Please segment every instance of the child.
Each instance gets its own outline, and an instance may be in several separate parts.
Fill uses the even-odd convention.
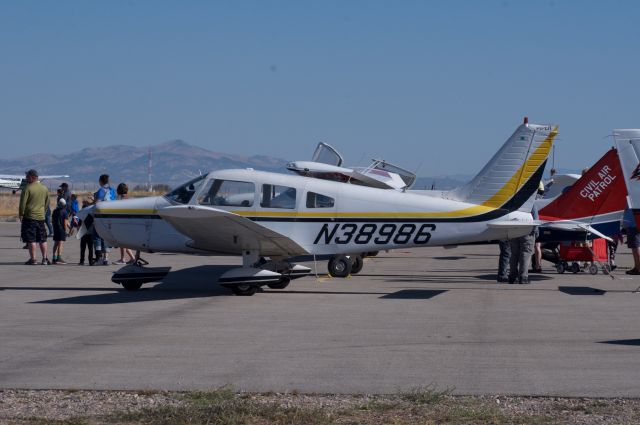
[[[88,248],[88,257],[89,265],[93,265],[95,261],[93,250],[93,216],[88,215],[84,222],[86,231],[84,235],[80,238],[80,260],[79,265],[84,265],[85,256],[85,252]],[[87,200],[83,200],[82,204],[82,208],[86,208],[89,207],[91,203]],[[78,224],[78,228],[82,224],[81,220]]]
[[[53,236],[54,242],[52,264],[67,264],[62,258],[61,255],[63,248],[64,241],[66,240],[66,232],[68,225],[68,218],[66,206],[66,202],[64,198],[59,198],[55,209],[52,214]]]
[[[79,205],[76,193],[71,194],[71,205],[67,209],[69,216],[69,231],[67,236],[72,236],[75,228],[79,227],[79,219],[77,215],[79,211]]]
[[[120,247],[120,259],[112,264],[121,265],[128,264],[132,264],[135,262],[135,258],[131,250],[127,248]],[[128,186],[124,183],[120,183],[117,187],[117,199],[120,200],[124,199],[128,199]],[[125,260],[125,253],[128,257],[128,261]]]

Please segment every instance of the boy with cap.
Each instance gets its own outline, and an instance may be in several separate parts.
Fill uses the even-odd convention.
[[[49,193],[47,188],[38,181],[38,171],[31,169],[25,173],[26,177],[27,185],[21,193],[19,208],[19,218],[21,222],[21,235],[22,239],[28,246],[30,258],[25,264],[30,265],[38,264],[35,258],[35,244],[38,243],[42,254],[42,265],[50,264],[47,254],[47,234],[45,228],[45,211],[49,205]]]
[[[62,258],[61,255],[63,248],[64,241],[66,241],[66,230],[68,226],[68,215],[66,207],[67,204],[64,198],[60,198],[55,209],[52,214],[52,218],[54,233],[53,238],[54,242],[52,264],[67,264]]]

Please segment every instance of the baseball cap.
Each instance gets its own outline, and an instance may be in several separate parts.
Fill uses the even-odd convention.
[[[38,177],[38,172],[34,169],[29,169],[29,170],[25,172],[26,176],[29,176]]]
[[[68,183],[64,182],[58,187],[61,188],[68,188]]]

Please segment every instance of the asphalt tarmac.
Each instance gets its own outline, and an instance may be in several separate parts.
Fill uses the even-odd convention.
[[[318,262],[319,277],[311,276],[294,281],[284,290],[265,290],[251,297],[237,297],[215,283],[215,275],[227,266],[240,264],[239,258],[146,254],[152,266],[173,266],[172,272],[162,283],[146,284],[140,292],[127,292],[109,280],[118,266],[78,266],[79,240],[67,241],[64,256],[69,265],[26,266],[27,253],[18,239],[19,223],[0,223],[0,388],[51,389],[133,389],[178,390],[211,389],[230,384],[235,390],[322,393],[391,393],[421,388],[450,389],[459,394],[500,394],[617,397],[640,397],[640,292],[640,277],[623,274],[633,262],[626,246],[619,251],[614,279],[602,274],[557,274],[548,262],[544,274],[532,275],[532,285],[496,284],[497,246],[472,246],[446,250],[439,247],[394,251],[366,260],[362,273],[347,279],[327,278],[325,262]]]

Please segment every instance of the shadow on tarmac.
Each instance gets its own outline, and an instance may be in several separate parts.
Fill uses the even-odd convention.
[[[430,299],[434,297],[443,293],[447,292],[447,290],[401,290],[394,293],[384,295],[379,298],[386,299]]]
[[[552,280],[553,278],[554,277],[543,275],[545,274],[534,274],[530,273],[529,276],[529,280],[535,282],[535,281],[539,281]],[[497,282],[497,274],[484,274],[482,275],[477,275],[473,277],[477,279],[490,281]]]
[[[432,259],[437,260],[457,260],[464,259],[467,257],[465,256],[444,256],[440,257],[432,257]]]
[[[231,295],[231,291],[217,284],[218,277],[226,271],[237,266],[220,266],[204,265],[171,272],[159,283],[152,287],[144,287],[138,291],[127,291],[114,285],[113,292],[106,294],[99,294],[60,298],[34,302],[34,304],[113,304],[188,298],[226,296]],[[101,290],[96,288],[64,288],[71,290]],[[32,288],[37,290],[43,288]]]
[[[607,291],[595,288],[580,286],[582,287],[559,286],[558,289],[559,291],[569,295],[604,295]]]
[[[606,344],[618,345],[633,346],[640,346],[640,339],[628,339],[624,340],[617,340],[603,341],[599,341],[599,343]]]

